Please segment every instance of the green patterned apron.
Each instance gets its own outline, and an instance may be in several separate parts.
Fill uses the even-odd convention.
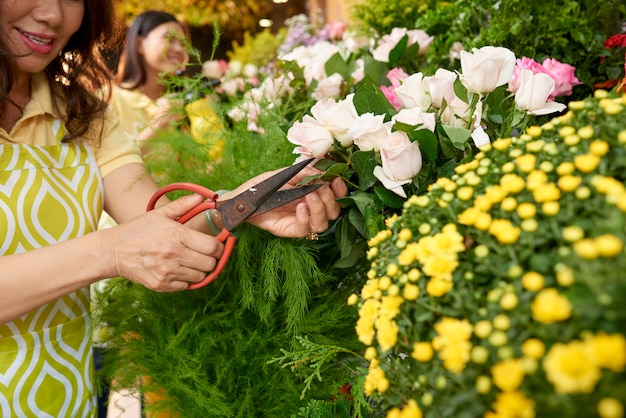
[[[84,288],[41,307],[9,323],[0,325],[0,417],[95,417],[96,398],[91,333],[89,288]],[[91,148],[86,143],[60,143],[55,146],[35,146],[16,144],[0,144],[0,255],[21,253],[86,234],[96,229],[102,208],[103,185]],[[57,120],[50,123],[57,138],[62,137],[64,130]],[[72,254],[67,254],[67,262],[72,262]],[[48,281],[55,278],[41,278]]]

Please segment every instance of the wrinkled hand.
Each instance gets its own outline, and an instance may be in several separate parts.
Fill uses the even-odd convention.
[[[117,274],[155,291],[166,292],[184,290],[191,284],[203,280],[208,272],[214,269],[223,249],[223,244],[213,237],[180,224],[176,219],[201,202],[204,197],[197,195],[189,195],[144,214],[133,220],[110,229],[113,234],[114,269]]]
[[[339,217],[341,208],[335,199],[346,196],[348,191],[345,182],[340,178],[336,178],[330,183],[326,183],[322,187],[300,199],[260,215],[252,216],[247,222],[266,230],[279,237],[292,238],[304,238],[310,233],[321,233],[328,229],[330,220],[334,220]],[[319,174],[319,171],[307,166],[289,181],[282,189],[294,187],[307,176]],[[233,191],[233,196],[272,176],[276,171],[264,173],[248,181]]]

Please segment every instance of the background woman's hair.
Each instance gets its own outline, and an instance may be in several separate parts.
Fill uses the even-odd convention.
[[[146,82],[146,71],[137,47],[139,37],[146,37],[153,29],[162,24],[170,22],[177,22],[185,32],[187,28],[182,24],[172,15],[166,12],[153,10],[149,10],[138,15],[133,21],[127,31],[124,47],[119,62],[117,73],[117,83],[124,88],[129,89],[134,89]]]

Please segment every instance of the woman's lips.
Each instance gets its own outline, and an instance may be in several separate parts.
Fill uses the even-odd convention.
[[[18,30],[19,34],[27,48],[33,52],[39,54],[46,55],[52,52],[54,40],[56,39],[56,37],[42,34],[31,33]]]

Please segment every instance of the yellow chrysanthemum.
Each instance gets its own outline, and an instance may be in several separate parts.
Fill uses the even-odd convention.
[[[513,392],[505,392],[497,394],[495,403],[493,405],[495,412],[494,418],[534,418],[535,416],[534,405],[535,407],[534,401],[525,397],[524,393],[517,391]]]
[[[597,410],[600,418],[624,418],[624,407],[621,402],[617,399],[613,398],[603,398],[598,404]]]
[[[536,161],[537,159],[535,155],[531,154],[527,154],[519,156],[515,160],[515,162],[522,172],[528,173],[536,168]]]
[[[370,395],[377,391],[380,393],[384,393],[389,387],[389,382],[385,375],[384,371],[379,367],[370,367],[364,383],[364,391],[366,395]]]
[[[574,157],[574,164],[577,169],[581,172],[585,173],[589,173],[595,170],[601,161],[599,157],[595,155],[591,154],[585,154]]]
[[[425,274],[434,278],[440,278],[448,280],[452,280],[452,274],[458,266],[459,264],[456,254],[443,253],[442,252],[431,255],[426,261],[425,259],[423,263],[423,271]]]
[[[391,349],[397,342],[398,332],[398,327],[395,321],[389,319],[385,317],[379,317],[376,321],[376,335],[377,341],[380,347],[381,353]]]
[[[387,413],[386,418],[422,418],[423,416],[422,412],[419,407],[417,403],[414,399],[409,399],[406,405],[402,410],[396,407],[393,408]]]
[[[522,383],[525,373],[522,363],[519,359],[508,359],[497,363],[491,367],[491,371],[494,385],[505,392],[510,392],[516,390]]]
[[[422,362],[427,362],[431,360],[434,354],[434,351],[431,342],[416,342],[413,346],[413,350],[411,356],[416,360]]]
[[[543,361],[543,367],[546,373],[546,377],[554,387],[557,393],[591,393],[594,389],[597,382],[601,376],[601,371],[595,364],[593,360],[593,352],[590,345],[583,342],[575,340],[567,344],[559,343],[555,343],[548,352]]]
[[[620,334],[608,334],[601,332],[594,336],[589,341],[592,347],[593,353],[593,358],[595,363],[598,367],[610,369],[617,372],[622,371],[626,365],[626,340],[624,336]]]
[[[531,309],[533,318],[537,321],[545,324],[549,324],[567,319],[571,316],[572,306],[566,297],[560,294],[556,288],[548,288],[540,291],[531,303]]]
[[[523,354],[527,357],[536,360],[541,358],[545,353],[545,347],[544,343],[540,340],[536,338],[530,338],[523,343],[522,342],[521,349]]]
[[[431,278],[426,285],[426,292],[431,296],[436,297],[440,297],[448,293],[453,287],[453,281],[440,278]]]
[[[527,290],[532,292],[536,292],[542,289],[545,281],[543,275],[537,272],[532,271],[524,274],[522,278],[522,286]]]

